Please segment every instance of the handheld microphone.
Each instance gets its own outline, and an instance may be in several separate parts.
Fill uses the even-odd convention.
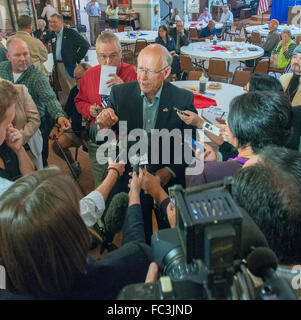
[[[257,247],[269,247],[268,243],[264,235],[256,224],[246,211],[242,208],[240,207],[243,216],[242,223],[241,241],[240,254],[241,258],[247,258],[250,253],[253,250]]]
[[[263,287],[259,288],[260,292],[259,296],[264,300],[297,300],[296,296],[286,279],[278,277],[276,273],[277,266],[278,264],[278,260],[274,252],[270,249],[266,247],[258,247],[252,252],[248,255],[247,260],[247,265],[249,269],[252,274],[263,279],[264,283]]]
[[[103,226],[100,226],[100,233],[103,241],[102,252],[106,247],[111,246],[115,234],[119,232],[122,229],[124,221],[126,210],[128,206],[128,193],[122,192],[114,195],[110,204],[101,221]]]

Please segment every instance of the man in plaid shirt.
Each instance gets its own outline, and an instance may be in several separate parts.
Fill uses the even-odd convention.
[[[31,63],[29,50],[27,45],[22,39],[15,38],[8,42],[7,46],[8,50],[8,61],[0,62],[0,77],[16,84],[22,84],[26,86],[38,109],[41,122],[40,129],[43,139],[43,149],[42,153],[43,161],[43,165],[47,167],[48,149],[48,144],[49,134],[52,128],[49,127],[49,123],[57,123],[61,130],[64,130],[71,127],[70,121],[66,118],[61,106],[57,99],[55,94],[50,85],[49,80],[43,73],[42,71]]]

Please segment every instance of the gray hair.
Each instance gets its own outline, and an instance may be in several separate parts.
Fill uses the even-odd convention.
[[[60,20],[63,21],[63,15],[62,15],[58,13],[53,13],[55,14],[52,14],[50,18],[55,17],[56,17]]]
[[[45,27],[46,27],[46,23],[44,19],[38,19],[37,22],[40,23]]]
[[[292,38],[292,34],[290,30],[289,29],[285,29],[281,31],[281,35],[284,33],[288,34],[290,38]]]
[[[121,45],[118,37],[113,33],[109,31],[103,31],[98,37],[96,41],[96,47],[97,49],[98,44],[103,43],[109,43],[114,41],[120,50],[121,50]]]

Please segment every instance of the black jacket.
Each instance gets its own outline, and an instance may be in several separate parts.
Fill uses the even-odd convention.
[[[73,72],[75,68],[77,63],[79,63],[85,56],[90,46],[88,42],[76,31],[70,28],[64,27],[63,32],[63,36],[61,53],[64,64],[67,71],[69,75],[73,78]],[[56,64],[56,35],[54,31],[52,33],[50,41],[52,48],[53,56],[54,60],[54,64]]]

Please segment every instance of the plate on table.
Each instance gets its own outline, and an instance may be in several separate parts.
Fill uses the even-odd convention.
[[[182,86],[182,88],[190,91],[194,93],[195,94],[199,93],[198,92],[197,88],[194,87]]]
[[[214,90],[218,90],[222,88],[222,84],[218,82],[214,83],[216,82],[214,82],[210,83],[207,87],[209,89]]]

